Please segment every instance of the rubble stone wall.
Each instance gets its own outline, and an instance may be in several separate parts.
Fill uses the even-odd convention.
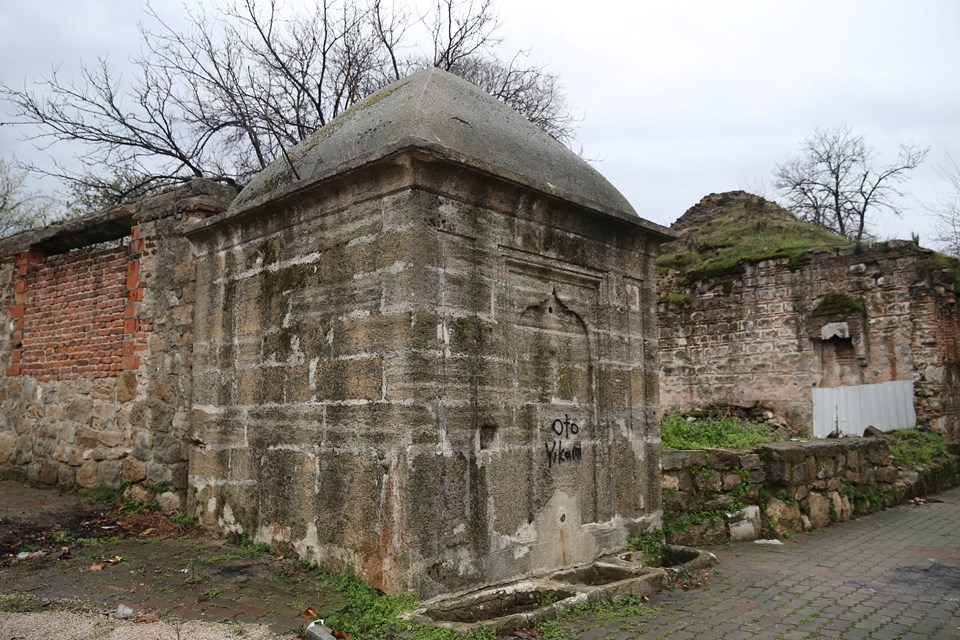
[[[960,375],[960,318],[951,270],[938,264],[932,253],[905,242],[892,242],[859,252],[853,250],[811,254],[804,265],[781,259],[743,266],[744,273],[687,284],[678,273],[662,274],[659,285],[661,404],[665,412],[719,404],[756,405],[768,408],[800,435],[811,434],[813,388],[912,380],[914,384],[914,406],[919,424],[927,425],[954,440],[960,439]],[[863,306],[818,316],[817,307],[831,294],[842,294]],[[848,328],[849,335],[824,336],[831,323]]]
[[[191,384],[194,278],[195,266],[191,243],[182,235],[183,227],[211,212],[222,210],[229,202],[234,190],[198,181],[156,197],[4,240],[0,246],[5,257],[0,262],[0,309],[3,376],[0,380],[0,468],[21,472],[35,482],[86,487],[131,485],[131,496],[144,500],[159,492],[168,508],[180,506],[176,491],[186,488],[187,437]]]
[[[737,539],[738,529],[746,519],[744,512],[750,508],[759,517],[753,534],[771,537],[818,528],[898,504],[910,498],[946,489],[960,483],[960,456],[952,454],[915,469],[898,466],[890,457],[888,441],[883,438],[844,438],[801,442],[785,442],[759,446],[752,451],[717,449],[685,451],[667,450],[662,453],[664,526],[668,541],[679,544],[715,544]]]

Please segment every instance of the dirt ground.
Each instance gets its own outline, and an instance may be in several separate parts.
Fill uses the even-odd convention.
[[[340,594],[321,585],[314,574],[286,557],[272,555],[258,545],[239,545],[207,535],[189,524],[158,513],[120,513],[120,504],[94,503],[76,493],[36,487],[4,479],[0,483],[0,640],[89,638],[120,639],[266,638],[299,636],[307,621],[300,614],[312,607],[320,618],[344,606]],[[126,620],[115,617],[120,605],[132,610]]]

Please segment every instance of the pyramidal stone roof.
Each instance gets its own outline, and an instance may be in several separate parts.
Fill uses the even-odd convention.
[[[330,176],[410,147],[427,149],[446,157],[479,167],[514,181],[559,197],[596,205],[633,217],[638,215],[620,192],[584,160],[512,109],[473,84],[442,70],[429,68],[417,72],[386,87],[343,113],[287,152],[288,158],[275,161],[253,179],[234,201],[231,210],[248,209],[288,193],[292,193]]]

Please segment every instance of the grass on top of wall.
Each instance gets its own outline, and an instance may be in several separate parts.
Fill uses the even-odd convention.
[[[689,282],[742,274],[745,264],[786,257],[791,269],[801,268],[807,261],[810,253],[854,246],[848,239],[824,229],[798,220],[788,211],[760,197],[740,192],[708,195],[684,215],[690,217],[691,228],[685,229],[681,239],[664,247],[664,251],[656,263],[661,271],[679,270]]]
[[[751,422],[720,416],[689,417],[681,412],[667,414],[661,422],[661,435],[663,447],[667,449],[682,449],[686,450],[712,448],[750,449],[757,445],[773,441],[773,431],[767,427]]]
[[[948,455],[947,442],[941,434],[930,431],[923,431],[911,428],[894,431],[888,434],[890,439],[889,452],[892,459],[896,464],[915,469],[921,464],[929,464],[936,458]]]

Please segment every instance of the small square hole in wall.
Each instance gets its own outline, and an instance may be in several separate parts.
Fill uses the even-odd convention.
[[[479,440],[480,449],[483,450],[489,449],[494,447],[496,443],[497,432],[498,428],[496,425],[485,425],[480,427]]]

